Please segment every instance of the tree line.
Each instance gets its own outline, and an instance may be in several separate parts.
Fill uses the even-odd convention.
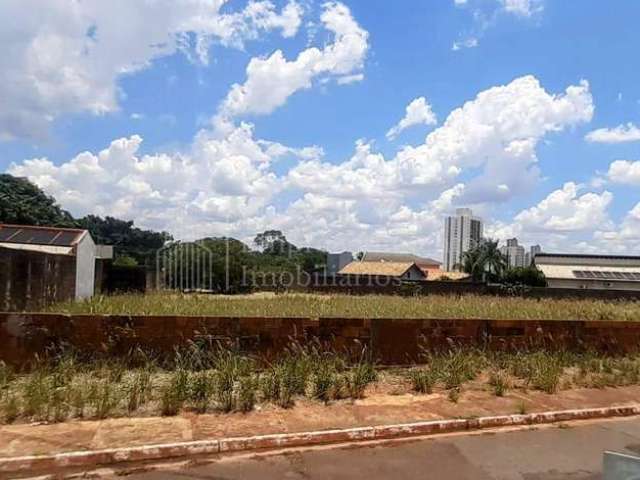
[[[153,266],[156,262],[156,252],[161,249],[179,245],[169,233],[137,228],[132,220],[124,220],[108,216],[87,215],[76,219],[58,204],[56,200],[27,179],[0,173],[0,223],[87,229],[96,243],[114,246],[116,256],[114,264],[118,266],[131,267],[139,265]],[[288,241],[283,233],[277,230],[268,230],[257,235],[252,246],[234,238],[218,237],[206,237],[195,242],[209,252],[213,262],[212,284],[216,288],[223,288],[222,282],[226,277],[232,285],[238,285],[245,269],[269,273],[294,272],[299,269],[309,273],[322,268],[326,263],[326,252],[313,248],[299,247]]]
[[[0,173],[0,223],[87,229],[96,243],[115,246],[118,257],[115,262],[132,265],[149,263],[154,252],[173,239],[169,233],[141,229],[134,226],[134,222],[119,219],[109,216],[103,218],[95,215],[89,215],[75,219],[70,213],[59,206],[56,200],[27,179]]]

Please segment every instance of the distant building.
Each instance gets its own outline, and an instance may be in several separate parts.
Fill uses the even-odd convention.
[[[640,291],[640,256],[593,255],[536,253],[533,264],[545,274],[549,288],[570,288],[608,290],[635,290]]]
[[[345,251],[340,253],[329,253],[327,256],[327,275],[335,275],[343,268],[354,260],[352,252]]]
[[[529,266],[533,264],[536,255],[542,252],[542,249],[540,245],[534,245],[530,247],[530,251],[526,253],[525,258],[525,266]]]
[[[540,253],[542,253],[542,247],[539,245],[533,245],[532,247],[531,245],[530,251],[531,261],[533,261],[534,260],[536,255]]]
[[[444,227],[444,261],[443,266],[446,271],[452,271],[457,269],[464,253],[480,244],[483,236],[483,223],[481,219],[473,216],[471,209],[464,208],[456,209],[456,216],[450,216],[445,218]]]
[[[407,263],[415,263],[423,272],[428,277],[438,276],[442,273],[441,268],[441,262],[428,257],[423,257],[408,253],[369,252],[364,252],[362,259],[363,262],[384,262]]]
[[[403,280],[418,281],[427,279],[425,273],[413,262],[391,262],[369,261],[354,261],[339,271],[339,275],[352,275],[376,277],[388,277]]]
[[[509,268],[524,267],[526,263],[525,248],[518,244],[517,238],[507,240],[506,245],[500,248],[500,252],[506,257]]]
[[[97,261],[112,258],[113,254],[112,247],[96,246],[88,230],[0,224],[0,299],[5,305],[17,308],[21,305],[26,306],[36,306],[64,300],[89,298],[94,294],[96,282],[96,267],[101,274],[101,264]]]

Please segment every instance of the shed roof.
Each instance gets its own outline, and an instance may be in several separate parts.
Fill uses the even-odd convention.
[[[563,258],[581,260],[595,260],[599,259],[616,260],[633,260],[640,261],[640,256],[624,255],[591,254],[576,254],[554,253],[548,253],[542,252],[536,254],[536,259],[542,260],[544,258],[555,259]]]
[[[337,273],[339,274],[360,275],[365,275],[388,276],[399,277],[403,275],[408,271],[413,268],[423,276],[425,275],[417,266],[414,262],[392,262],[370,261],[356,261],[350,263]]]
[[[442,263],[429,257],[422,257],[409,253],[378,252],[372,252],[366,251],[363,256],[361,261],[366,262],[385,262],[408,263],[415,263],[418,265],[427,265],[438,266]]]
[[[77,244],[87,232],[86,230],[51,227],[0,224],[0,242],[7,244],[40,245],[63,247],[71,247]]]
[[[57,255],[73,255],[74,251],[73,247],[62,246],[46,245],[25,244],[19,243],[14,243],[0,242],[0,248],[12,250],[18,250],[36,252]]]
[[[553,279],[568,279],[586,281],[611,281],[640,282],[640,268],[636,266],[627,267],[617,266],[587,266],[579,264],[572,265],[544,264],[536,265],[544,274],[546,278]]]
[[[594,255],[572,254],[555,254],[541,253],[534,256],[534,262],[537,266],[546,265],[564,265],[584,267],[626,267],[640,269],[640,256],[618,255]]]

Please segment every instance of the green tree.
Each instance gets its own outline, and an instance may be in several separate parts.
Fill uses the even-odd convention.
[[[217,292],[236,293],[244,291],[247,286],[248,271],[255,265],[254,253],[242,242],[233,238],[219,237],[209,237],[190,243],[177,242],[167,245],[163,250],[161,261],[161,267],[165,273],[165,280],[168,285],[186,288],[209,290]]]
[[[264,232],[257,234],[254,240],[254,244],[265,254],[269,255],[282,256],[291,255],[298,248],[287,240],[285,235],[280,230],[268,230]]]
[[[475,247],[463,253],[461,263],[457,266],[464,272],[471,275],[472,280],[477,281],[482,281],[485,269],[485,266],[483,262],[481,247]]]
[[[460,268],[466,273],[470,274],[474,281],[482,281],[484,280],[497,281],[501,279],[507,267],[507,261],[504,255],[500,251],[498,247],[498,241],[487,239],[482,241],[479,245],[469,250],[463,254]]]
[[[523,285],[533,287],[543,287],[547,286],[546,278],[543,272],[534,265],[531,265],[527,267],[519,267],[508,269],[502,278],[502,282],[511,285]]]
[[[127,255],[120,255],[114,260],[113,264],[114,266],[125,267],[134,267],[138,265],[138,263],[136,259]]]
[[[20,178],[7,174],[0,174],[0,223],[28,225],[40,225],[66,227],[74,227],[73,217],[59,206],[53,197],[47,195],[37,186],[25,178]]]
[[[500,279],[503,275],[507,268],[507,259],[500,251],[498,247],[498,240],[486,239],[480,244],[481,252],[481,257],[484,264],[484,268],[488,275],[489,279],[495,281]]]
[[[167,241],[173,240],[171,235],[165,232],[157,232],[149,230],[145,230],[135,227],[133,221],[126,221],[107,216],[103,218],[93,215],[89,215],[75,221],[77,226],[88,230],[97,244],[113,245],[117,256],[127,256],[132,258],[139,264],[149,264],[153,263],[156,251],[163,247]]]
[[[75,220],[70,213],[60,207],[54,198],[46,194],[42,190],[27,179],[15,177],[8,174],[0,174],[0,223],[83,228],[89,230],[95,242],[101,244],[114,245],[117,257],[131,257],[126,262],[131,263],[131,259],[140,264],[150,263],[153,259],[154,253],[172,238],[167,232],[156,232],[135,227],[132,221],[125,221],[110,217],[103,218],[91,215]]]
[[[300,266],[303,271],[310,273],[321,269],[327,265],[327,252],[319,249],[305,247],[298,249],[294,258],[295,263]]]

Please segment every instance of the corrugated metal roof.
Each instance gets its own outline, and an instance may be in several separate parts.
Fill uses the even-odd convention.
[[[57,255],[73,255],[74,251],[73,247],[69,247],[49,245],[21,244],[15,243],[0,242],[0,248],[5,248],[13,250],[27,251],[43,253]]]
[[[421,257],[413,254],[407,253],[376,252],[365,252],[362,259],[363,262],[385,262],[408,263],[415,263],[418,265],[429,265],[438,266],[442,263],[429,257]]]
[[[601,259],[624,260],[636,260],[640,261],[640,256],[622,255],[593,254],[574,254],[552,253],[548,253],[542,252],[536,254],[536,259],[540,258],[541,260],[546,257],[551,258],[560,258],[583,259],[587,260],[590,259]]]
[[[560,265],[556,264],[538,264],[537,267],[544,273],[547,278],[552,279],[592,280],[609,281],[625,281],[640,282],[640,279],[636,279],[635,273],[639,271],[638,267],[631,267],[609,266],[605,265],[601,266],[570,265],[564,264]],[[611,273],[622,273],[624,278],[617,278],[608,274]],[[598,272],[591,278],[583,273],[585,272]]]
[[[14,244],[37,245],[66,246],[68,247],[73,246],[79,242],[82,237],[88,231],[80,229],[72,229],[52,227],[31,226],[0,224],[0,242]]]
[[[341,274],[381,276],[389,276],[400,277],[413,267],[414,268],[423,275],[425,274],[412,262],[378,262],[356,261],[350,263],[337,273]]]

